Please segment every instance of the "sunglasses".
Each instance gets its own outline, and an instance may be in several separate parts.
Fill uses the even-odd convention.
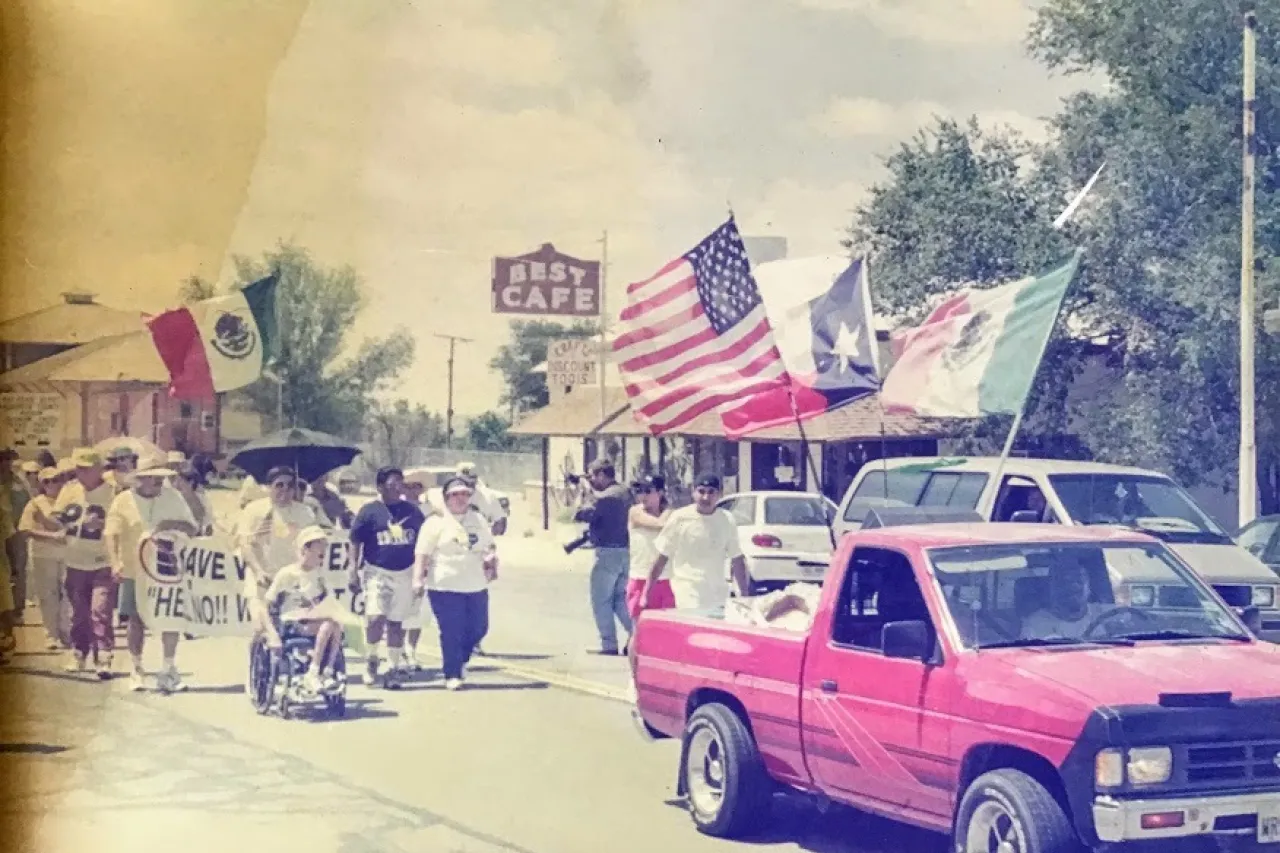
[[[274,489],[282,489],[293,488],[297,481],[289,480],[277,480],[270,485]]]

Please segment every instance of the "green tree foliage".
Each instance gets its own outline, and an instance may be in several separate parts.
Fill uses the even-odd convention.
[[[469,419],[466,426],[466,442],[468,448],[481,451],[509,451],[517,449],[519,443],[514,436],[507,434],[511,424],[497,412],[489,411]]]
[[[377,402],[369,409],[365,424],[365,438],[373,447],[376,458],[383,464],[405,467],[411,463],[410,452],[413,448],[443,447],[445,435],[444,417],[432,412],[421,404],[410,404],[406,399],[398,399],[391,402]]]
[[[873,254],[872,279],[882,311],[907,312],[961,282],[992,283],[1035,273],[1075,244],[1085,247],[1085,260],[1034,391],[1027,443],[1067,430],[1083,438],[1083,451],[1099,458],[1161,467],[1188,483],[1234,479],[1238,446],[1241,85],[1241,20],[1219,0],[1168,0],[1154,5],[1117,0],[1046,0],[1029,37],[1032,51],[1048,68],[1108,81],[1105,90],[1080,92],[1064,102],[1045,145],[1033,146],[1008,133],[985,134],[974,125],[938,122],[888,157],[889,175],[855,216],[848,246]],[[1280,248],[1280,95],[1280,0],[1259,0],[1259,83],[1258,287],[1264,299],[1274,299],[1280,287],[1272,259]],[[1260,477],[1266,509],[1280,507],[1280,341],[1263,335],[1258,350]],[[1067,383],[1100,359],[1100,342],[1111,374],[1085,398],[1065,406]],[[1091,197],[1061,233],[1049,227],[1066,202],[1104,160],[1105,172]]]
[[[180,284],[178,294],[182,304],[189,305],[215,297],[217,293],[216,284],[198,275],[193,274],[187,278]]]
[[[545,373],[534,373],[533,369],[546,361],[549,342],[556,339],[569,339],[588,338],[599,334],[599,328],[594,324],[579,321],[567,327],[558,322],[538,320],[526,321],[519,320],[511,322],[511,342],[502,346],[490,362],[490,367],[503,375],[505,388],[501,401],[502,407],[514,411],[515,415],[548,405],[549,397]]]
[[[265,378],[245,390],[254,410],[275,421],[278,395],[283,387],[284,425],[302,426],[353,438],[360,437],[375,396],[387,389],[414,358],[414,339],[406,330],[398,330],[387,337],[363,340],[349,356],[349,332],[364,306],[361,279],[351,267],[326,268],[315,262],[306,250],[284,242],[258,259],[234,257],[239,288],[279,270],[281,276],[277,292],[280,338],[279,361],[268,369],[281,383]]]

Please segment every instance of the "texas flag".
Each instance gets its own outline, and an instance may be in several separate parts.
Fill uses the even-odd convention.
[[[769,262],[753,269],[784,365],[791,378],[791,385],[747,398],[742,404],[721,412],[725,435],[733,440],[761,429],[804,421],[877,392],[880,386],[879,366],[865,259],[824,256]]]

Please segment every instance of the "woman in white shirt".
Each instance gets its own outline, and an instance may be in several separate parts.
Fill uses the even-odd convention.
[[[649,578],[650,570],[659,556],[655,542],[671,513],[665,493],[665,481],[663,477],[645,476],[632,486],[638,500],[628,513],[629,543],[629,574],[626,592],[626,604],[633,625],[637,624],[642,610],[641,604],[647,587],[652,585],[646,609],[671,609],[675,607],[675,599],[671,586],[669,569],[650,584]],[[634,699],[634,677],[636,669],[636,647],[634,641],[628,643],[627,652],[633,677],[632,691]]]
[[[69,620],[62,605],[62,589],[64,572],[63,553],[66,534],[54,516],[53,508],[62,486],[62,475],[56,468],[46,467],[38,473],[40,491],[25,507],[19,523],[19,530],[27,534],[29,555],[28,563],[49,651],[69,647],[68,624]]]
[[[447,690],[461,689],[466,664],[488,630],[489,595],[486,586],[498,576],[495,543],[488,521],[471,506],[472,489],[464,479],[455,477],[446,482],[443,489],[445,512],[428,518],[421,528],[415,549],[418,560],[413,581],[414,595],[427,594],[438,626]]]

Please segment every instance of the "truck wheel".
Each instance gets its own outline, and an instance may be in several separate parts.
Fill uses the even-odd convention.
[[[767,807],[771,791],[755,742],[742,719],[723,704],[709,704],[698,709],[690,718],[686,728],[683,772],[690,813],[695,824],[703,834],[724,838],[738,837],[750,831],[762,818]]]
[[[954,843],[955,853],[1080,853],[1083,848],[1063,808],[1044,786],[1027,774],[1010,768],[986,773],[975,780],[964,793],[957,816]]]

